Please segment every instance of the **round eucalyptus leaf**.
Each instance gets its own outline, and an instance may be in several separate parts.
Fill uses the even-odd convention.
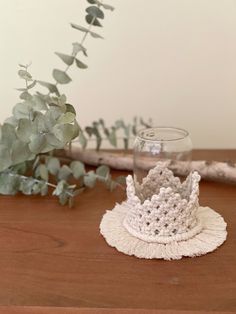
[[[91,6],[87,8],[86,11],[88,14],[94,18],[104,19],[104,14],[102,10],[96,6]]]
[[[48,170],[45,164],[41,164],[37,167],[39,167],[39,172],[40,176],[43,180],[48,181],[49,177],[48,172]]]
[[[117,183],[125,186],[126,184],[126,177],[124,176],[118,176],[115,180]]]
[[[40,112],[36,112],[35,115],[33,123],[33,126],[36,134],[39,134],[44,133],[48,131],[48,129],[45,122],[46,122],[44,114]]]
[[[57,121],[57,123],[61,124],[65,124],[74,122],[75,118],[75,114],[70,112],[66,112],[65,114],[61,115]]]
[[[20,99],[25,100],[30,100],[32,98],[31,94],[28,93],[28,91],[25,91],[20,94]]]
[[[60,149],[64,147],[65,143],[60,141],[53,133],[47,133],[49,134],[45,134],[46,139],[47,143],[47,145],[49,145],[55,149]]]
[[[66,165],[64,165],[59,169],[58,174],[58,179],[61,180],[67,180],[72,173],[72,170]]]
[[[78,161],[72,161],[70,165],[70,167],[72,171],[72,173],[75,179],[79,179],[81,177],[86,173],[84,164],[82,162]]]
[[[30,137],[30,139],[29,148],[31,152],[37,154],[41,153],[46,146],[47,144],[46,138],[44,134],[35,134]]]
[[[16,131],[17,137],[22,141],[28,143],[30,142],[30,137],[32,134],[33,126],[31,121],[27,119],[20,119],[18,125],[18,127]]]
[[[44,99],[38,95],[34,95],[33,98],[33,109],[37,111],[47,110],[47,107],[45,99]]]
[[[40,85],[47,88],[50,92],[50,93],[54,93],[59,96],[59,92],[56,85],[54,84],[49,83],[47,82],[41,81],[37,81]]]
[[[87,23],[94,26],[102,27],[102,25],[96,17],[95,19],[92,15],[88,14],[85,18]]]
[[[93,171],[89,171],[91,172],[88,172],[86,176],[84,176],[84,184],[86,187],[93,188],[95,186],[96,182],[96,176],[94,172]]]
[[[13,109],[13,114],[16,119],[27,118],[29,118],[31,110],[32,110],[31,106],[28,105],[30,104],[24,103],[19,103],[15,105]]]
[[[75,115],[76,115],[76,111],[74,107],[70,104],[66,104],[66,112],[70,112],[74,114]]]
[[[110,174],[110,170],[108,166],[104,165],[99,166],[96,170],[96,174],[100,177],[104,178],[104,179],[108,178],[109,174]]]
[[[77,58],[75,59],[77,67],[81,69],[85,69],[89,67],[78,59]]]
[[[52,110],[48,110],[44,115],[44,122],[45,128],[48,132],[52,130],[52,129],[57,123],[57,121],[54,116],[54,112]]]
[[[27,81],[32,81],[32,77],[30,73],[25,70],[19,70],[18,73],[19,77]]]
[[[56,81],[60,84],[67,84],[72,81],[71,80],[71,79],[65,71],[62,71],[58,69],[54,69],[53,72],[53,76]]]
[[[18,177],[13,175],[11,175],[7,173],[1,173],[0,176],[0,194],[7,195],[15,195],[18,191],[20,183]]]
[[[62,124],[58,125],[55,125],[53,129],[53,132],[57,139],[63,143],[65,144],[69,142],[73,139],[74,133],[74,126],[70,124]]]
[[[52,175],[57,175],[58,172],[60,168],[60,162],[58,158],[52,157],[47,161],[47,168]]]
[[[74,61],[74,57],[70,55],[63,54],[61,53],[55,52],[55,53],[63,62],[69,66],[70,66],[72,65]]]
[[[48,114],[56,121],[61,115],[61,114],[66,112],[66,105],[64,109],[64,107],[50,106],[50,110],[46,113],[46,115]]]

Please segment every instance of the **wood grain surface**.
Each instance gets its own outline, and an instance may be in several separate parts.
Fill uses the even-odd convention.
[[[44,307],[33,306],[35,307],[27,306],[0,306],[0,313],[3,314],[111,314],[109,313],[116,314],[171,314],[175,313],[180,314],[234,314],[235,312],[202,311],[180,311],[166,310],[144,309],[123,309],[105,308],[107,309],[102,308],[98,309],[92,308],[58,307]]]
[[[236,309],[236,187],[217,183],[201,182],[200,189],[200,201],[202,206],[209,205],[223,215],[228,225],[228,239],[219,249],[214,252],[198,258],[185,258],[178,261],[144,260],[122,254],[107,245],[103,238],[99,233],[99,224],[104,212],[125,198],[124,191],[116,190],[110,194],[102,185],[98,185],[96,189],[88,190],[77,197],[75,209],[62,208],[54,197],[25,196],[19,195],[15,197],[5,196],[0,196],[0,313],[97,313],[162,313],[204,313],[208,312],[219,313],[234,313]],[[227,153],[214,151],[214,160],[228,160]],[[195,155],[211,159],[211,151],[197,151]],[[236,151],[230,151],[230,159],[236,159]]]

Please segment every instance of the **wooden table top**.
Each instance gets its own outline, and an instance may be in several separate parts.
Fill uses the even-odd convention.
[[[0,196],[0,313],[95,313],[159,313],[164,314],[179,313],[232,313],[236,311],[236,187],[217,183],[201,182],[200,187],[200,205],[209,205],[223,215],[228,225],[228,239],[221,247],[214,252],[198,258],[184,258],[178,261],[144,260],[122,254],[107,245],[103,238],[99,233],[99,223],[106,209],[111,209],[118,202],[124,200],[125,192],[118,189],[111,193],[101,185],[78,196],[74,210],[59,206],[55,197],[25,196],[20,195],[15,197],[5,196]],[[219,160],[236,159],[236,151],[196,151],[194,157]]]

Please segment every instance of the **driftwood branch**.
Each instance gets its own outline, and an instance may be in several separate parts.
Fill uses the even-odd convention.
[[[216,181],[236,184],[236,164],[223,162],[213,161],[210,162],[202,160],[187,162],[183,161],[167,161],[168,168],[171,168],[176,175],[183,176],[193,170],[197,170],[203,179],[212,181]],[[119,151],[115,151],[111,152],[107,151],[83,150],[79,148],[73,148],[73,150],[67,152],[67,156],[73,159],[81,160],[83,162],[89,165],[96,166],[103,164],[107,165],[113,169],[122,170],[126,170],[130,171],[133,170],[133,155],[130,153],[126,153]],[[149,169],[155,165],[152,159],[149,160],[145,159],[145,162],[140,161],[140,167],[144,170]]]

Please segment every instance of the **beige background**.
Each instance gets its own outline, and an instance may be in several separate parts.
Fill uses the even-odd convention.
[[[190,131],[195,147],[228,148],[236,148],[236,0],[106,0],[117,8],[115,12],[107,11],[103,29],[97,29],[107,40],[90,39],[85,42],[90,57],[86,61],[89,65],[89,69],[84,71],[73,70],[69,73],[73,79],[73,83],[63,87],[69,99],[78,108],[78,118],[82,126],[102,116],[109,123],[121,117],[128,121],[135,115],[154,118],[156,125],[171,125],[185,128]],[[20,87],[22,83],[16,75],[17,64],[32,61],[31,71],[35,78],[49,81],[53,67],[63,68],[62,62],[52,53],[56,51],[67,53],[71,52],[71,43],[80,40],[81,34],[69,27],[69,21],[84,25],[84,10],[87,5],[86,0],[0,0],[1,7],[0,14],[0,40],[1,97],[0,112],[2,122],[10,113],[12,107],[18,100],[14,87]]]

